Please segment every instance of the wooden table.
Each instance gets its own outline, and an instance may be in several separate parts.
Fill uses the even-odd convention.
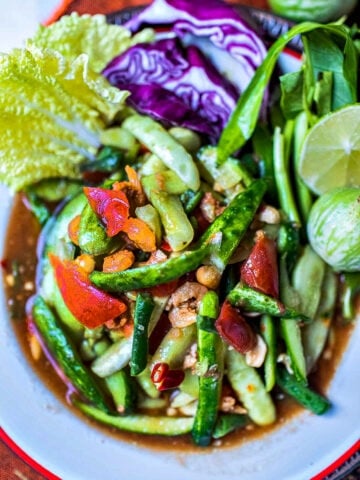
[[[16,446],[12,445],[12,449],[7,445],[9,438],[4,443],[4,439],[0,439],[0,480],[44,480],[45,477],[37,472],[23,460],[24,456],[23,452],[14,453],[17,451]],[[69,13],[76,10],[80,13],[109,13],[128,6],[142,5],[149,2],[142,0],[63,0],[58,10],[54,14],[54,18],[63,14]],[[268,5],[266,0],[229,0],[233,3],[249,5],[261,8],[268,9]],[[360,478],[360,468],[343,479],[345,480],[356,480]],[[31,463],[31,460],[27,460]]]

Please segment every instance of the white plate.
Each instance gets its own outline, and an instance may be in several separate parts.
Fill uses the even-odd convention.
[[[259,440],[249,442],[243,446],[226,450],[214,450],[197,453],[178,453],[154,452],[141,446],[125,443],[90,427],[67,409],[44,386],[27,363],[18,344],[7,312],[3,290],[0,288],[0,425],[11,438],[32,458],[51,472],[65,480],[117,480],[124,477],[133,480],[159,480],[171,478],[171,480],[208,480],[213,478],[217,480],[231,480],[238,478],[245,480],[299,480],[310,479],[331,464],[355,444],[360,435],[360,381],[359,374],[360,354],[360,324],[356,327],[344,356],[328,391],[333,407],[326,415],[318,417],[305,412],[279,430]],[[0,188],[0,255],[2,251],[11,199],[5,189]]]

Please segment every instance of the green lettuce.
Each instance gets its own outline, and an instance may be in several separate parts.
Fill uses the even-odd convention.
[[[39,26],[38,30],[33,38],[28,40],[27,45],[30,46],[34,45],[40,48],[48,48],[56,50],[66,57],[72,59],[83,53],[87,54],[89,58],[89,64],[93,70],[99,72],[116,56],[122,53],[132,45],[139,43],[152,41],[155,36],[153,29],[145,29],[137,34],[132,36],[131,32],[126,28],[122,26],[107,24],[105,15],[80,15],[76,13],[72,13],[71,15],[62,17],[59,21],[47,27]]]
[[[76,178],[80,177],[79,163],[93,159],[100,144],[100,135],[113,121],[115,116],[124,105],[129,92],[112,87],[100,72],[109,61],[135,43],[150,41],[154,38],[154,31],[149,28],[134,36],[124,27],[107,24],[104,15],[79,15],[74,13],[47,27],[40,26],[33,38],[28,40],[25,49],[15,49],[9,55],[0,55],[0,182],[17,191],[48,177],[63,177]]]
[[[1,138],[0,151],[0,181],[16,191],[20,190],[31,184],[48,177],[65,176],[75,178],[79,177],[79,164],[86,159],[92,159],[100,144],[99,135],[113,120],[115,115],[123,106],[128,93],[111,86],[104,78],[89,67],[89,60],[87,54],[81,54],[72,61],[54,50],[42,49],[30,45],[25,49],[16,49],[7,55],[0,56],[0,134]]]

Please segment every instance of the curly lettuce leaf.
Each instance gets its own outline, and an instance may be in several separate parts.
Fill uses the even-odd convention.
[[[89,60],[89,64],[94,71],[100,72],[107,64],[111,60],[116,56],[120,54],[133,45],[139,43],[152,41],[155,35],[154,31],[148,28],[137,34],[132,36],[130,30],[122,26],[108,24],[104,15],[80,15],[74,12],[70,15],[62,17],[59,21],[47,27],[40,26],[33,38],[29,39],[27,43],[28,46],[35,46],[40,48],[53,49],[59,52],[67,58],[72,59],[76,58],[80,54],[87,53]]]
[[[0,134],[1,138],[0,151],[0,181],[16,191],[20,190],[31,184],[48,177],[65,176],[72,178],[79,178],[79,165],[85,158],[92,159],[100,143],[99,136],[101,131],[109,125],[118,111],[122,108],[129,93],[113,87],[99,74],[90,69],[87,55],[80,55],[73,61],[54,51],[30,46],[26,49],[17,49],[6,55],[0,56]]]

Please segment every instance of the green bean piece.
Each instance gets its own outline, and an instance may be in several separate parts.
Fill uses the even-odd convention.
[[[72,402],[86,415],[91,418],[109,426],[118,429],[137,433],[154,435],[175,436],[185,434],[191,431],[194,418],[188,417],[151,416],[150,415],[136,414],[121,416],[109,415],[98,409],[77,400]]]
[[[216,185],[215,191],[226,191],[242,183],[246,187],[252,183],[253,179],[245,167],[237,159],[230,157],[221,165],[219,166],[217,162],[218,152],[217,147],[213,146],[205,146],[200,149],[197,154],[198,162],[198,166],[201,174],[208,183]]]
[[[171,369],[175,369],[182,368],[184,358],[187,350],[196,340],[196,324],[192,324],[182,328],[173,327],[167,332],[157,349],[152,358],[152,365],[163,362],[167,363]]]
[[[295,175],[294,177],[296,193],[300,212],[303,223],[306,223],[312,206],[313,200],[312,195],[309,189],[303,181],[298,173],[298,168],[302,146],[308,131],[308,121],[306,112],[302,112],[295,118],[294,141],[294,163]]]
[[[87,204],[81,214],[81,217],[79,229],[79,246],[83,252],[96,256],[99,255],[110,254],[114,249],[120,245],[119,239],[115,237],[108,237],[106,230],[89,204]]]
[[[239,428],[243,427],[248,423],[248,419],[246,415],[240,414],[235,414],[230,413],[226,414],[220,414],[217,420],[213,433],[213,438],[216,439],[222,438]]]
[[[179,384],[179,389],[186,394],[196,399],[199,397],[199,378],[197,374],[190,369],[186,369],[185,371],[185,375],[184,379],[180,385]]]
[[[140,385],[141,389],[145,392],[146,396],[151,398],[152,399],[158,399],[160,395],[160,391],[156,388],[152,380],[151,379],[151,368],[150,363],[148,363],[145,369],[139,374],[135,377],[136,382]]]
[[[148,331],[149,323],[155,304],[150,294],[144,293],[137,293],[134,317],[134,327],[130,367],[131,375],[134,376],[138,375],[147,367],[148,349]]]
[[[306,364],[301,335],[301,330],[298,322],[291,322],[286,319],[280,319],[280,332],[285,342],[286,348],[291,361],[291,367],[297,379],[305,384],[307,383],[306,372]],[[280,257],[280,298],[289,305],[295,308],[299,308],[300,304],[300,298],[297,292],[290,283],[284,257]]]
[[[114,273],[106,273],[98,271],[94,271],[90,276],[91,281],[101,289],[115,292],[146,288],[165,283],[180,277],[185,274],[196,269],[200,265],[209,254],[211,245],[205,244],[194,250],[185,252],[178,256],[169,259],[163,262],[127,270],[122,272]]]
[[[298,321],[309,322],[309,318],[293,308],[285,306],[283,303],[273,297],[269,296],[250,287],[243,283],[239,282],[229,294],[227,298],[232,305],[245,309],[245,310],[282,318],[289,320],[293,319]]]
[[[107,291],[122,291],[145,288],[168,282],[196,269],[215,248],[212,243],[217,234],[221,234],[221,243],[217,246],[217,250],[211,257],[218,267],[223,270],[240,242],[252,220],[265,192],[266,186],[265,182],[261,180],[256,180],[243,192],[238,194],[224,211],[214,221],[203,234],[193,250],[185,252],[176,257],[160,263],[132,269],[115,273],[93,272],[90,277],[94,284]]]
[[[149,198],[151,190],[159,191],[163,191],[175,195],[180,195],[188,189],[187,185],[183,182],[177,174],[171,170],[165,170],[146,176],[142,177],[141,181],[145,191]]]
[[[135,210],[136,217],[144,221],[150,228],[155,234],[156,242],[158,245],[161,243],[162,235],[162,230],[161,221],[158,213],[156,209],[150,204],[146,204],[146,205],[138,207]]]
[[[281,133],[280,127],[276,127],[274,133],[274,172],[276,184],[278,192],[281,209],[285,212],[289,220],[297,225],[301,225],[301,222],[294,196],[291,184],[289,170],[289,158],[287,152],[289,146],[285,139],[285,134]]]
[[[98,376],[103,378],[108,376],[120,370],[126,366],[129,362],[131,357],[132,345],[133,337],[122,338],[114,343],[101,355],[93,362],[91,366],[91,370]]]
[[[109,408],[102,392],[90,373],[82,362],[80,357],[71,341],[60,326],[57,319],[45,302],[41,296],[35,297],[32,309],[33,320],[41,336],[44,340],[46,347],[68,379],[81,394],[103,412],[109,412]]]
[[[251,420],[258,425],[268,425],[274,422],[276,417],[275,407],[270,395],[266,390],[261,378],[256,369],[247,365],[244,356],[234,349],[228,348],[226,352],[226,368],[229,381],[238,398],[243,404],[246,409]]]
[[[136,390],[136,386],[133,380],[124,369],[123,369],[105,378],[105,382],[107,386],[115,404],[116,410],[121,414],[127,414],[131,413],[135,410],[136,406],[137,395]]]
[[[185,249],[192,241],[194,237],[194,230],[185,212],[179,197],[162,191],[151,190],[149,194],[149,199],[159,214],[165,233],[166,238],[173,251],[177,252]]]
[[[129,131],[152,152],[156,155],[172,170],[177,174],[188,187],[195,191],[199,189],[200,185],[200,179],[198,170],[191,156],[179,142],[173,137],[157,122],[149,117],[136,114],[130,116],[123,122],[122,127]]]
[[[203,191],[199,190],[197,192],[191,191],[193,190],[188,189],[180,195],[180,199],[183,205],[184,209],[187,214],[190,214],[198,205],[203,197],[204,193]]]
[[[201,139],[199,135],[195,132],[187,128],[181,127],[171,127],[168,131],[170,135],[174,137],[188,152],[194,154],[201,146]]]
[[[213,251],[210,259],[220,271],[224,270],[229,261],[251,223],[265,193],[266,189],[266,184],[262,179],[253,181],[247,189],[239,193],[231,202],[221,215],[219,215],[205,232],[201,238],[201,242],[208,241],[216,234],[221,233],[221,243],[218,249]]]
[[[276,381],[276,373],[277,351],[277,341],[276,328],[274,323],[274,319],[268,315],[262,315],[260,323],[260,328],[261,334],[267,346],[267,351],[264,363],[264,375],[266,391],[269,392],[272,390],[275,385]]]
[[[277,370],[277,383],[283,391],[294,398],[299,403],[309,410],[318,415],[324,414],[331,406],[330,402],[325,398],[312,390],[296,379],[295,376],[290,374],[285,367],[279,366]]]
[[[192,436],[196,444],[203,446],[207,446],[210,444],[217,419],[221,393],[224,367],[224,348],[222,340],[217,333],[210,332],[202,328],[204,318],[212,319],[213,324],[218,316],[219,306],[219,302],[217,294],[213,291],[209,290],[202,299],[199,309],[199,314],[197,318],[197,327],[198,360],[201,372],[199,378],[199,391],[198,404],[194,420],[192,432]]]
[[[125,154],[125,159],[126,163],[132,162],[136,158],[140,145],[133,135],[127,130],[123,128],[119,127],[114,127],[107,129],[100,131],[100,141],[102,145],[116,147]]]
[[[310,372],[316,363],[322,352],[326,343],[335,309],[338,289],[338,283],[336,275],[332,270],[331,267],[327,267],[325,273],[321,289],[321,295],[318,309],[315,316],[314,320],[303,328],[302,336],[307,372]]]
[[[315,252],[310,245],[306,245],[294,269],[292,277],[292,282],[293,286],[299,294],[300,298],[300,311],[310,318],[313,319],[316,313],[320,301],[321,289],[325,272],[325,263]]]

